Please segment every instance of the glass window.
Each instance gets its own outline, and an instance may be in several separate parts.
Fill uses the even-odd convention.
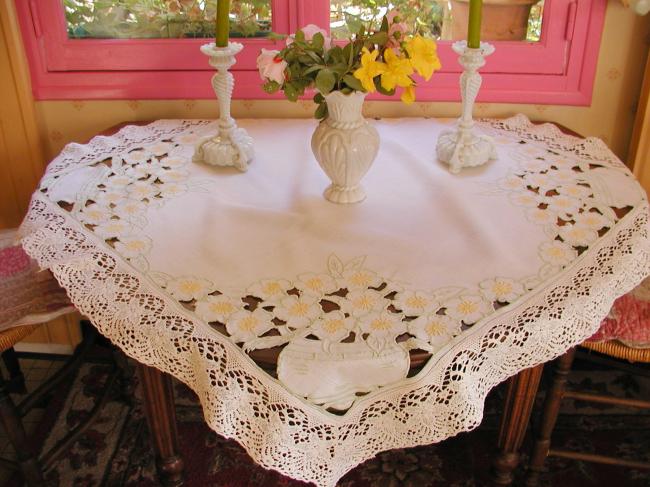
[[[63,0],[69,38],[207,38],[215,36],[216,0]],[[264,37],[271,32],[271,0],[233,0],[231,7],[231,37]]]
[[[330,0],[330,23],[332,34],[336,39],[347,39],[352,32],[357,32],[362,25],[378,27],[383,16],[392,9],[398,9],[403,16],[403,20],[420,32],[442,40],[462,39],[466,37],[469,1],[464,0]],[[520,0],[509,2],[501,0],[485,0],[483,6],[482,39],[492,41],[501,40],[540,41],[544,0]]]

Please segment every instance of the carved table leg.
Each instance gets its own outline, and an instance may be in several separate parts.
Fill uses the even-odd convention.
[[[520,449],[523,442],[543,369],[543,364],[538,366],[524,370],[509,380],[508,389],[501,420],[498,444],[498,452],[493,463],[493,480],[495,486],[510,486],[513,480],[513,473],[518,465],[520,457]]]
[[[183,475],[184,463],[178,451],[177,429],[172,384],[169,376],[154,368],[139,364],[139,370],[143,386],[144,402],[144,407],[149,428],[155,446],[158,473],[163,485],[171,487],[183,486]]]

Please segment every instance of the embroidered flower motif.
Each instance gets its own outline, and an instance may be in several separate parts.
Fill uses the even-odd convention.
[[[344,300],[338,300],[343,310],[355,316],[362,316],[374,312],[378,312],[384,310],[389,303],[380,293],[374,290],[359,290],[349,292]]]
[[[181,182],[186,180],[189,175],[188,171],[177,169],[163,169],[165,168],[159,170],[154,173],[159,180],[166,183]]]
[[[488,314],[493,311],[492,306],[480,296],[476,295],[467,295],[450,300],[441,305],[446,309],[446,314],[452,318],[457,320],[462,321],[466,324],[471,324],[476,322]]]
[[[530,207],[536,207],[544,200],[539,195],[531,191],[526,191],[524,192],[511,194],[510,199],[513,204],[517,206]]]
[[[363,317],[363,318],[360,322],[360,328],[363,333],[367,333],[371,336],[379,338],[394,338],[407,331],[406,323],[402,321],[402,315],[388,312],[389,311],[382,311],[380,312],[375,312]]]
[[[110,188],[118,189],[123,188],[132,182],[132,179],[126,175],[113,175],[105,180],[105,187]]]
[[[524,180],[526,184],[532,188],[540,188],[540,193],[550,188],[555,184],[547,174],[533,173],[529,173],[524,176]]]
[[[322,309],[319,303],[319,299],[313,296],[305,295],[299,297],[294,295],[291,295],[284,298],[274,310],[276,317],[286,322],[289,327],[294,329],[303,328],[309,326],[316,318],[322,314]]]
[[[98,225],[93,229],[94,233],[105,239],[117,238],[123,236],[133,233],[133,227],[128,223],[122,220],[112,219]]]
[[[552,179],[561,184],[574,183],[580,174],[570,169],[562,168],[564,169],[552,170],[547,173]]]
[[[338,342],[346,338],[350,333],[354,327],[355,323],[354,319],[350,317],[346,317],[344,313],[340,311],[333,311],[323,315],[316,320],[310,330],[312,334],[323,340],[331,342]]]
[[[142,150],[134,150],[122,156],[125,162],[129,164],[139,164],[147,162],[151,158],[151,154],[149,152]]]
[[[180,301],[186,301],[199,300],[205,297],[211,291],[213,284],[209,281],[205,279],[188,276],[186,277],[180,277],[172,280],[167,283],[167,290],[172,296]]]
[[[485,298],[491,301],[506,302],[513,302],[520,296],[524,294],[525,290],[522,284],[512,279],[506,278],[496,278],[482,281],[479,285],[481,292]]]
[[[296,288],[304,293],[319,296],[337,291],[339,287],[334,279],[330,276],[326,274],[305,273],[298,276],[298,280],[296,282]]]
[[[178,196],[187,192],[189,188],[186,184],[181,184],[171,182],[173,183],[165,183],[159,186],[161,196],[166,197],[171,197]]]
[[[397,293],[394,303],[396,308],[402,311],[407,316],[419,316],[434,307],[438,307],[437,303],[434,301],[430,295],[422,291],[406,291]]]
[[[160,159],[159,164],[164,167],[169,168],[177,169],[184,166],[188,164],[188,160],[180,157],[174,156],[168,156]]]
[[[610,219],[604,216],[599,213],[590,211],[585,212],[574,215],[575,224],[577,225],[586,227],[596,231],[601,229],[604,227],[610,227],[614,224]]]
[[[79,214],[79,220],[85,223],[96,225],[100,224],[106,221],[112,217],[112,213],[110,209],[106,206],[100,205],[93,203],[83,208]]]
[[[161,156],[168,153],[172,150],[173,146],[172,144],[165,142],[159,142],[145,147],[145,149],[152,153],[156,156]]]
[[[378,287],[384,281],[376,273],[363,269],[359,270],[353,270],[345,271],[339,281],[339,287],[348,289],[349,291],[353,290],[366,289],[369,287]]]
[[[293,285],[288,280],[280,279],[266,279],[258,282],[248,288],[247,291],[250,295],[260,298],[267,302],[272,303],[276,302],[287,296],[287,291],[292,289]]]
[[[93,201],[99,204],[106,206],[113,204],[115,204],[124,198],[123,191],[110,188],[96,193],[92,196]]]
[[[139,165],[126,169],[125,174],[133,180],[139,180],[143,179],[148,178],[150,174],[155,168],[150,167],[145,165]]]
[[[128,191],[129,197],[136,199],[151,199],[159,194],[159,189],[156,185],[149,182],[143,181],[139,181],[132,184],[128,187]]]
[[[559,228],[559,236],[568,244],[574,246],[588,246],[598,239],[598,233],[593,229],[583,225],[574,225],[568,224]]]
[[[546,198],[545,203],[546,201],[548,209],[556,212],[562,219],[568,219],[572,215],[578,212],[578,210],[582,207],[583,203],[579,199],[564,195],[558,195]]]
[[[146,205],[140,201],[131,199],[123,199],[117,203],[113,209],[113,213],[119,216],[124,218],[128,218],[141,213],[146,210]]]
[[[176,142],[180,144],[189,145],[194,145],[201,138],[198,134],[194,133],[184,133],[173,138],[174,142]]]
[[[532,159],[528,158],[519,164],[519,166],[523,171],[530,172],[535,172],[535,173],[547,170],[549,167],[548,161],[541,159],[534,158]]]
[[[564,184],[557,187],[556,190],[559,194],[568,196],[579,199],[583,199],[589,197],[592,193],[591,188],[578,184]]]
[[[196,314],[202,319],[207,322],[213,322],[218,321],[222,323],[226,323],[229,317],[242,309],[242,302],[241,302],[224,295],[213,296],[211,295],[197,302],[195,310]]]
[[[542,260],[547,263],[556,266],[563,266],[568,264],[576,258],[577,254],[576,250],[566,243],[555,240],[554,241],[545,243],[542,244],[539,249],[539,253]]]
[[[149,252],[152,247],[152,243],[151,239],[145,236],[126,236],[120,238],[115,244],[115,248],[124,258],[136,258]]]
[[[434,313],[430,313],[419,317],[408,323],[408,332],[420,340],[426,341],[436,348],[442,347],[461,332],[461,323],[447,316]]]
[[[272,315],[261,307],[252,312],[247,310],[241,310],[231,315],[226,324],[226,329],[232,340],[236,343],[246,342],[257,338],[273,328],[272,319]]]
[[[498,187],[502,189],[510,191],[515,190],[520,190],[525,188],[524,180],[520,177],[515,175],[510,175],[505,178],[501,179],[497,182]]]
[[[526,213],[527,219],[533,223],[541,225],[556,224],[558,216],[554,211],[547,209],[534,208],[530,208]]]

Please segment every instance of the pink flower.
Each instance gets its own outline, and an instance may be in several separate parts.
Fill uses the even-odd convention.
[[[388,34],[389,39],[386,47],[394,48],[399,47],[400,43],[404,40],[409,30],[408,25],[404,22],[402,22],[403,18],[398,10],[391,10],[387,15],[387,19],[389,27]],[[399,22],[395,21],[396,17],[398,18]],[[399,33],[397,36],[394,34]]]
[[[316,33],[321,33],[324,38],[324,49],[326,50],[331,47],[331,39],[328,35],[326,30],[321,28],[314,24],[309,24],[301,29],[305,36],[305,41],[311,41]],[[290,35],[286,40],[286,45],[288,46],[293,43],[295,35]]]
[[[287,62],[279,57],[279,51],[275,50],[268,50],[263,48],[257,59],[257,65],[260,75],[263,80],[271,80],[281,84],[285,81],[285,70],[287,67]]]

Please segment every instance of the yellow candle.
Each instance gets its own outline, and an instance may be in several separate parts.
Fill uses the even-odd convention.
[[[469,48],[479,48],[480,46],[481,13],[482,7],[482,0],[470,0],[469,12],[468,31],[467,44]]]
[[[216,25],[216,47],[227,47],[229,39],[229,26],[230,0],[218,0],[217,6]]]

